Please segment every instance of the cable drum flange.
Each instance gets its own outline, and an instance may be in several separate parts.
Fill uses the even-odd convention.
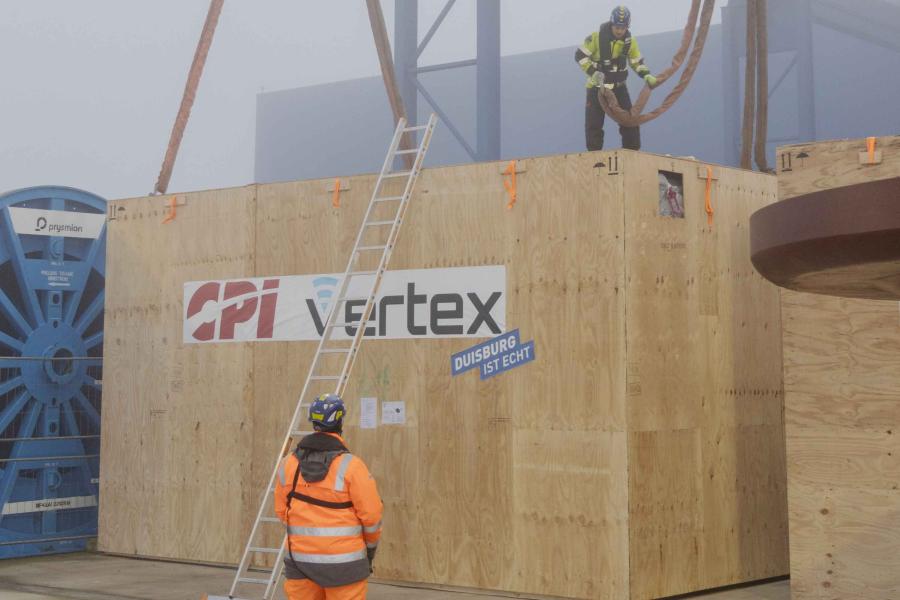
[[[51,186],[23,189],[0,196],[0,558],[82,550],[97,531],[97,497],[99,489],[99,448],[103,339],[103,315],[105,274],[106,200],[75,188]]]

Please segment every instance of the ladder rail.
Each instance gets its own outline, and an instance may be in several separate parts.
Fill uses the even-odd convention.
[[[335,379],[316,374],[321,356],[327,354],[326,346],[332,342],[338,313],[338,307],[345,303],[354,273],[354,264],[358,259],[363,238],[372,212],[385,179],[398,155],[398,148],[406,131],[424,131],[421,142],[417,147],[413,166],[408,174],[405,188],[377,269],[373,272],[374,276],[359,325],[346,354],[335,388],[335,393],[340,395],[345,389],[360,346],[365,336],[366,324],[375,305],[375,300],[402,224],[407,208],[437,121],[436,115],[432,114],[427,125],[409,128],[405,119],[399,120],[348,261],[339,292],[329,307],[325,322],[325,328],[320,339],[279,454],[263,492],[255,519],[228,595],[233,597],[241,583],[252,583],[262,585],[262,580],[253,581],[242,574],[251,567],[251,558],[257,546],[253,545],[262,524],[273,520],[265,515],[270,502],[274,505],[273,491],[281,460],[289,453],[292,440],[299,435],[299,426],[311,382]],[[283,571],[283,562],[288,536],[284,531],[275,563],[267,580],[263,599],[269,599]]]
[[[360,320],[360,325],[354,337],[354,347],[360,345],[365,333],[366,325],[374,307],[376,291],[380,286],[384,273],[393,251],[406,210],[409,204],[410,197],[418,176],[436,124],[436,117],[433,113],[425,127],[422,141],[408,180],[384,251],[372,285],[372,290]],[[336,395],[342,395],[347,384],[348,378],[356,359],[358,352],[354,352],[346,357],[339,381],[335,390]]]

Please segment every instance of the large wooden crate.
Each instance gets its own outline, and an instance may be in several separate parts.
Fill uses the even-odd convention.
[[[506,328],[536,342],[536,362],[483,382],[475,373],[450,377],[450,355],[475,344],[471,339],[373,340],[364,344],[347,397],[351,408],[348,443],[371,466],[386,504],[385,533],[375,568],[381,579],[576,598],[653,598],[787,574],[788,569],[779,298],[777,290],[757,276],[749,261],[748,215],[775,199],[776,178],[679,159],[624,151],[557,156],[518,161],[518,202],[509,210],[499,162],[424,171],[390,267],[402,270],[502,264],[506,269]],[[314,342],[182,344],[182,285],[189,281],[342,271],[374,183],[373,176],[346,178],[339,208],[332,207],[331,180],[285,183],[180,195],[175,221],[162,225],[167,198],[141,198],[112,202],[107,270],[106,366],[99,547],[108,552],[219,563],[236,563],[314,349]],[[406,401],[406,425],[360,430],[357,418],[359,396]],[[682,175],[686,218],[660,217],[659,171]],[[711,225],[704,206],[708,175],[714,214]]]
[[[900,598],[900,383],[900,315],[897,302],[847,299],[785,291],[783,295],[786,430],[787,434],[792,595],[796,599],[857,599],[884,600]],[[870,164],[866,140],[848,140],[791,146],[779,149],[779,195],[781,200],[816,191],[900,176],[900,137],[884,137],[876,140],[875,164]]]

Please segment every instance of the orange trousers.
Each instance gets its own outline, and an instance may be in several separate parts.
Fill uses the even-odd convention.
[[[309,579],[286,579],[284,586],[285,592],[289,600],[365,600],[367,593],[367,579],[344,586],[324,588]]]

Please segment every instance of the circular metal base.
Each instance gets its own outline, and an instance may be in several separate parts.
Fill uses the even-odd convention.
[[[751,259],[758,272],[776,285],[797,291],[853,298],[884,300],[900,300],[900,177],[827,190],[785,200],[757,211],[751,218]]]

